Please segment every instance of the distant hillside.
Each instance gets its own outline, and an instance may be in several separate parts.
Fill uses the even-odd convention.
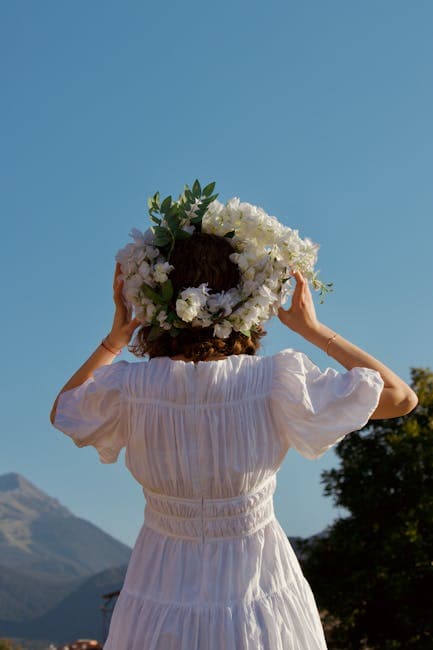
[[[52,578],[53,575],[71,578],[85,577],[109,568],[126,564],[129,560],[131,549],[86,520],[75,516],[56,499],[43,492],[19,474],[10,473],[0,476],[0,563],[9,569],[29,570]],[[0,604],[0,618],[2,609]]]
[[[0,565],[0,620],[22,621],[41,616],[55,606],[83,582],[83,578],[71,578],[57,575],[49,576],[43,573],[39,573],[29,570],[12,569]]]
[[[15,622],[0,620],[0,637],[17,637],[33,639],[49,639],[54,643],[66,643],[72,639],[81,638],[89,638],[102,639],[102,617],[100,608],[103,603],[101,596],[106,593],[119,590],[123,584],[127,566],[106,570],[88,579],[50,611],[39,617],[30,621]]]

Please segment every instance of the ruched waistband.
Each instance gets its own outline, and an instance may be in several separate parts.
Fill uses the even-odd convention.
[[[143,489],[146,500],[144,523],[151,528],[165,535],[173,537],[201,542],[242,537],[253,533],[264,527],[268,523],[275,518],[273,502],[273,496],[276,486],[276,476],[274,474],[260,486],[252,492],[229,498],[212,499],[204,497],[188,499],[162,495],[144,488]]]

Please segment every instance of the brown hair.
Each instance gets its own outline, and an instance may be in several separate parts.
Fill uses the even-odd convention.
[[[229,257],[234,251],[228,238],[201,232],[195,232],[188,239],[176,241],[170,260],[174,267],[170,275],[174,290],[174,296],[187,287],[195,287],[207,282],[212,291],[221,292],[237,286],[241,278],[239,268]],[[173,337],[166,331],[153,341],[148,341],[150,326],[142,326],[135,335],[133,343],[128,346],[129,350],[138,357],[148,356],[153,357],[182,355],[194,361],[204,360],[210,357],[244,354],[254,355],[260,346],[260,340],[266,333],[260,326],[248,336],[233,330],[227,339],[221,339],[213,336],[213,326],[206,328],[187,326],[179,332],[178,336]]]

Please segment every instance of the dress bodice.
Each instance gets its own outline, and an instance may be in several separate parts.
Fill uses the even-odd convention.
[[[301,352],[288,349],[269,357],[234,355],[221,360],[194,363],[162,357],[147,362],[129,363],[123,360],[100,368],[80,386],[62,393],[58,401],[55,425],[71,437],[78,446],[93,445],[103,463],[115,462],[122,448],[126,448],[125,463],[132,474],[146,491],[184,499],[226,499],[253,492],[278,470],[289,448],[294,448],[308,458],[317,458],[346,434],[363,426],[376,406],[383,386],[379,372],[359,367],[342,374],[331,368],[322,371]]]

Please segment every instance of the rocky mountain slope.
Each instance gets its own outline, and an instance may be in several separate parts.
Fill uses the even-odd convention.
[[[40,574],[44,574],[50,578],[54,575],[72,579],[88,576],[112,567],[122,565],[128,562],[131,549],[86,520],[74,515],[56,499],[46,494],[22,476],[15,473],[0,475],[0,564],[10,569],[28,570]]]

